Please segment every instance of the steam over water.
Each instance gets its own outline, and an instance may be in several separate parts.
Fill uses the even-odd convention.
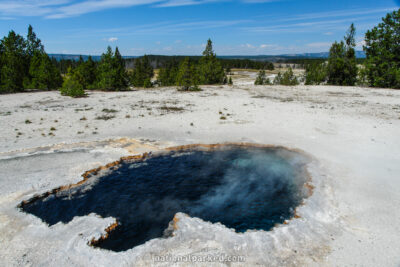
[[[262,148],[235,146],[227,146],[211,151],[195,150],[184,152],[175,152],[151,157],[143,161],[123,162],[117,170],[111,171],[105,175],[89,178],[91,182],[41,198],[22,206],[23,210],[37,216],[50,225],[60,222],[67,223],[75,217],[95,213],[103,217],[115,217],[120,225],[110,233],[109,237],[96,245],[114,251],[123,251],[144,243],[151,239],[165,236],[169,223],[177,212],[183,212],[210,222],[219,222],[230,228],[234,228],[238,232],[244,232],[249,229],[270,230],[274,225],[292,217],[295,209],[305,196],[304,184],[306,180],[304,173],[305,157],[298,153],[279,148]]]

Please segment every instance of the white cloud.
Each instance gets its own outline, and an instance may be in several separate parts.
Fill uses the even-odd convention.
[[[356,43],[356,49],[359,50],[363,49],[363,45],[364,47],[366,43],[364,42],[366,41],[360,38],[359,37]]]
[[[244,44],[242,44],[241,47],[251,49],[257,48],[256,47],[248,43]]]
[[[276,46],[278,45],[270,44],[261,44],[259,47],[262,49],[267,49],[268,48],[269,49],[278,47]]]
[[[110,42],[115,42],[119,39],[116,37],[111,37],[107,39],[109,43]]]

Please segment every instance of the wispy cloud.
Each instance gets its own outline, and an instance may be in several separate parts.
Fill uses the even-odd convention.
[[[323,18],[329,18],[336,17],[334,18],[345,17],[352,17],[364,15],[368,15],[380,13],[388,12],[398,9],[395,7],[391,7],[393,8],[369,9],[347,10],[341,10],[326,12],[311,13],[298,15],[293,16],[288,18],[283,18],[279,20],[282,21],[292,21],[309,20]]]
[[[167,35],[189,31],[191,32],[204,29],[212,29],[228,27],[238,25],[242,25],[251,21],[247,20],[206,20],[204,21],[164,21],[156,23],[137,25],[133,27],[112,28],[95,30],[89,29],[82,29],[82,28],[71,30],[71,32],[77,32],[72,34],[65,37],[72,38],[79,38],[93,36],[95,37],[101,35],[105,36],[115,35],[120,37],[123,36],[146,35]],[[183,40],[176,40],[175,43],[179,44]]]
[[[243,29],[247,31],[256,32],[280,32],[278,33],[285,32],[315,32],[318,30],[337,30],[339,26],[344,27],[348,27],[350,23],[365,20],[376,18],[375,16],[364,16],[360,17],[352,17],[340,19],[332,20],[327,20],[323,19],[318,21],[311,21],[295,23],[280,23],[275,25],[269,26],[258,26],[244,27]]]
[[[274,2],[283,1],[281,0],[244,0],[241,2],[250,3],[265,3]]]
[[[207,3],[226,2],[233,1],[231,0],[84,0],[80,1],[72,0],[6,0],[0,2],[0,15],[7,16],[38,16],[51,19],[58,19],[76,16],[108,9],[123,8],[144,5],[160,8],[207,4]],[[245,3],[262,2],[264,3],[278,0],[240,0]]]
[[[174,7],[181,6],[198,5],[203,4],[211,2],[218,2],[214,0],[167,0],[169,1],[165,1],[156,5],[155,7]]]

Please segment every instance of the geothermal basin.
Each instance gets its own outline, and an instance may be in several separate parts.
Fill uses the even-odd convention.
[[[82,183],[53,190],[20,204],[21,209],[40,218],[50,226],[60,223],[69,223],[76,216],[85,216],[92,213],[105,217],[113,217],[117,221],[108,231],[107,235],[90,242],[91,245],[114,251],[125,251],[155,238],[167,238],[173,235],[174,227],[172,221],[176,213],[181,212],[208,222],[219,223],[240,233],[250,230],[268,230],[294,217],[296,208],[310,193],[309,186],[305,186],[309,180],[305,169],[308,159],[305,155],[279,147],[267,147],[251,145],[232,145],[191,146],[172,149],[154,154],[146,154],[141,157],[128,157],[99,170],[90,171],[85,175],[86,179]]]
[[[180,92],[173,88],[158,88],[126,92],[88,92],[91,97],[75,99],[62,96],[57,92],[36,92],[1,96],[0,103],[0,160],[0,265],[9,266],[194,266],[193,262],[156,261],[157,257],[202,256],[215,255],[244,256],[245,262],[225,262],[215,261],[196,265],[211,266],[399,266],[400,241],[398,237],[400,221],[399,209],[400,197],[400,144],[399,140],[400,120],[400,90],[326,86],[256,86],[239,83],[239,77],[233,86],[204,86],[201,92]],[[129,228],[123,217],[124,213],[95,209],[95,205],[118,205],[122,199],[107,199],[111,204],[101,201],[111,190],[95,191],[106,184],[111,188],[111,183],[102,182],[124,170],[124,166],[143,165],[160,156],[175,157],[200,150],[211,151],[208,147],[187,151],[179,149],[165,152],[164,148],[197,144],[221,144],[225,142],[234,143],[270,144],[306,152],[311,161],[303,166],[308,170],[300,179],[311,179],[312,195],[305,182],[305,194],[294,189],[303,199],[292,206],[288,217],[281,219],[272,228],[247,225],[243,233],[227,220],[214,221],[194,213],[192,209],[166,215],[156,233],[136,242],[117,249],[104,246],[122,236],[118,231]],[[38,209],[47,200],[56,217],[31,213],[28,209],[36,205]],[[63,199],[69,211],[68,203],[86,206],[79,215],[78,205],[71,209],[72,214],[65,214],[55,205]],[[115,109],[114,119],[99,120],[104,114],[103,109]],[[191,191],[204,189],[204,197],[216,192],[216,185],[206,185],[210,188],[196,188]],[[188,207],[182,202],[177,203],[184,208],[197,208],[198,201],[192,201]],[[131,159],[130,155],[140,155],[152,152],[144,158]],[[123,190],[118,189],[121,193],[111,195],[129,199]],[[293,166],[298,170],[303,163],[299,157]],[[93,204],[85,201],[93,193]],[[180,199],[175,192],[169,198]],[[159,209],[150,205],[148,212]],[[243,78],[248,84],[255,79]],[[128,210],[130,206],[126,205],[120,211]],[[49,134],[53,126],[56,130]]]

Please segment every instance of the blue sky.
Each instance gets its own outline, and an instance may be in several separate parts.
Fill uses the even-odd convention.
[[[333,0],[329,1],[317,0],[146,0],[0,0],[0,35],[4,36],[12,29],[21,34],[26,35],[27,25],[31,23],[35,31],[42,40],[48,53],[90,54],[98,55],[105,51],[107,45],[118,46],[123,55],[163,54],[168,55],[200,55],[207,39],[211,38],[214,43],[214,48],[218,55],[251,55],[314,52],[327,52],[331,43],[336,40],[341,40],[352,21],[356,24],[358,49],[361,50],[364,32],[379,23],[384,15],[400,7],[400,0]]]

